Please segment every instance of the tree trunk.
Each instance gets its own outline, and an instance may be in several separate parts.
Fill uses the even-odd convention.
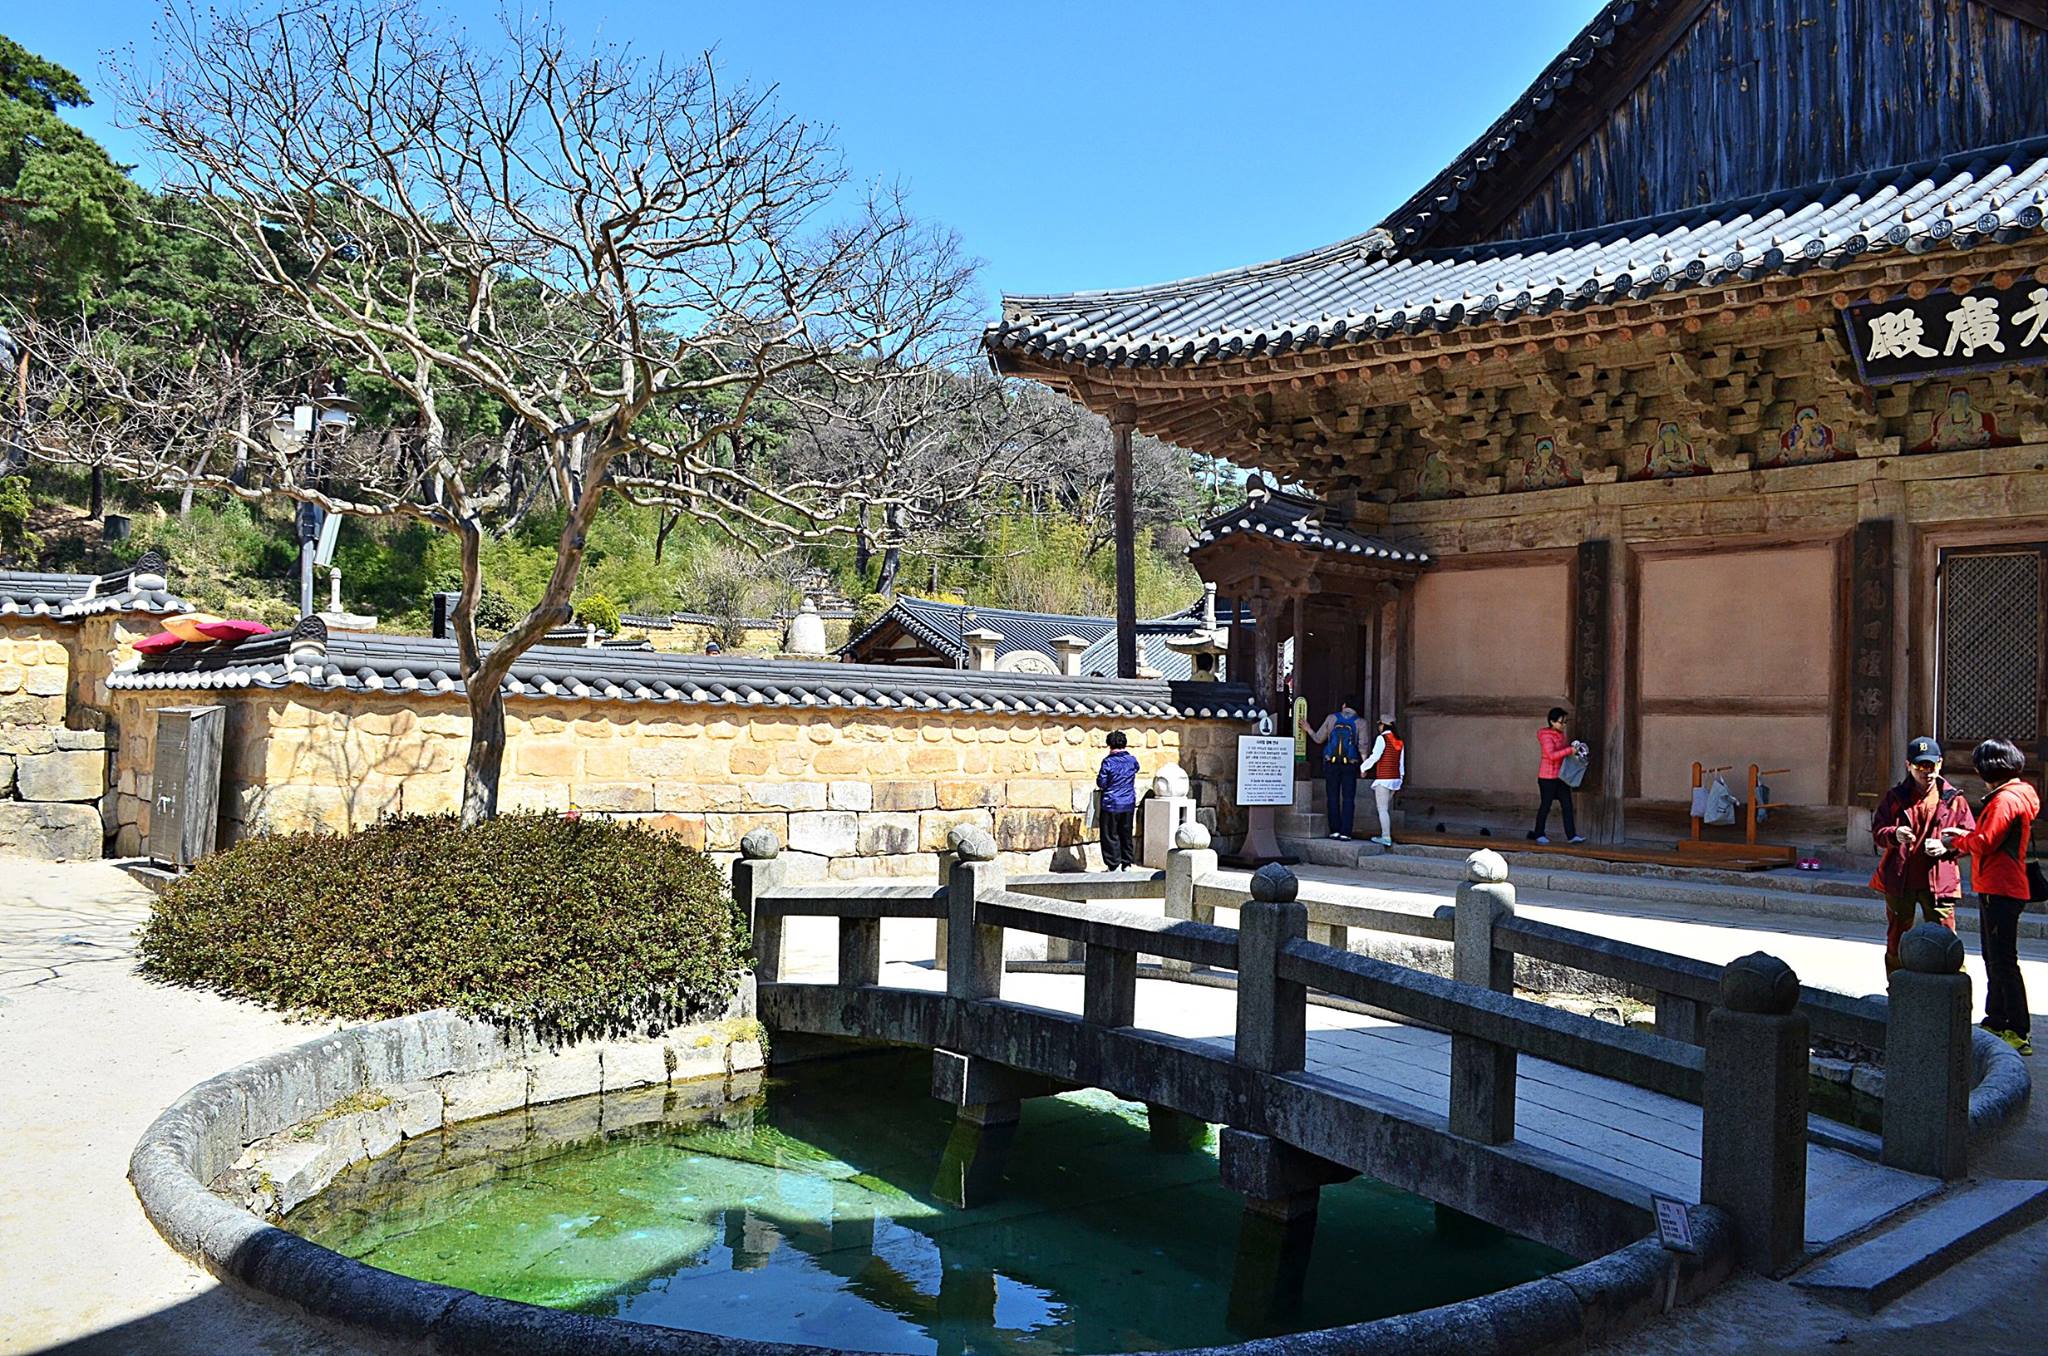
[[[506,739],[504,695],[497,682],[466,681],[467,695],[472,722],[470,742],[465,763],[461,820],[464,827],[473,827],[496,816],[498,806],[499,786]]]
[[[672,532],[679,524],[682,516],[679,510],[665,514],[658,527],[653,552],[654,561],[658,563],[662,562],[666,542]]]
[[[103,519],[105,508],[106,479],[104,466],[94,465],[90,472],[90,495],[88,517],[94,520]]]
[[[874,592],[886,596],[892,596],[895,583],[901,564],[901,549],[892,545],[884,550]]]
[[[855,537],[855,577],[865,582],[870,562],[873,557],[872,543],[868,531],[868,517],[870,505],[864,502],[859,506]]]

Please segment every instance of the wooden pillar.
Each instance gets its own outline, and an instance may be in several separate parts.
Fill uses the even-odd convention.
[[[1253,622],[1251,642],[1252,650],[1252,685],[1262,707],[1279,715],[1278,680],[1278,634],[1281,609],[1280,600],[1268,593],[1259,593],[1250,600]]]
[[[1893,752],[1904,743],[1896,737],[1893,699],[1896,614],[1894,605],[1895,525],[1889,518],[1859,521],[1851,543],[1849,616],[1850,626],[1848,702],[1847,803],[1867,816],[1893,777]]]
[[[1596,841],[1613,842],[1621,837],[1620,802],[1611,789],[1607,769],[1618,753],[1607,741],[1610,688],[1610,635],[1613,551],[1609,540],[1582,541],[1577,550],[1572,628],[1572,709],[1577,728],[1585,732],[1592,757],[1584,785],[1588,797],[1586,830]]]
[[[1117,405],[1111,418],[1114,470],[1114,535],[1116,590],[1117,675],[1121,678],[1135,678],[1138,673],[1134,500],[1132,445],[1136,411],[1129,403]]]
[[[1306,616],[1306,588],[1293,593],[1291,607],[1292,644],[1294,657],[1293,692],[1298,697],[1306,693],[1305,679],[1307,670],[1306,641],[1308,632]],[[1288,733],[1293,733],[1292,717],[1293,707],[1290,702],[1284,729]]]

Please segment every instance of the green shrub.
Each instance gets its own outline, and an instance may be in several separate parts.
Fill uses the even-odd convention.
[[[578,622],[594,627],[601,633],[616,635],[621,629],[621,611],[611,598],[602,593],[593,593],[576,604],[575,617]]]
[[[352,1019],[378,1019],[441,1007],[534,1027],[553,1040],[661,1029],[723,1011],[746,964],[747,935],[724,878],[704,855],[655,830],[602,818],[516,814],[465,830],[453,815],[395,818],[352,836],[282,835],[250,839],[205,861],[160,896],[141,938],[143,969],[150,975],[291,1011]]]

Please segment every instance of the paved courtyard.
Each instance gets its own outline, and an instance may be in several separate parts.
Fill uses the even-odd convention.
[[[320,1031],[235,1002],[146,983],[133,972],[133,931],[146,914],[148,894],[105,863],[49,865],[9,862],[0,873],[0,1066],[9,1073],[10,1092],[0,1109],[0,1352],[349,1353],[356,1345],[219,1286],[162,1244],[143,1218],[123,1175],[129,1150],[154,1114],[192,1083],[250,1057],[306,1040]],[[2048,1224],[2003,1241],[1868,1320],[1856,1319],[1770,1282],[1745,1281],[1617,1346],[1616,1351],[1804,1352],[1847,1338],[1846,1350],[1901,1353],[1951,1341],[1984,1353],[2038,1350],[2030,1297],[2048,1281]],[[1781,955],[1809,982],[1858,993],[1881,987],[1881,938],[1843,924],[1737,910],[1675,909],[1606,899],[1588,905],[1531,892],[1520,903],[1531,915],[1717,961],[1762,948]],[[1978,1168],[1986,1175],[2039,1176],[2048,1144],[2048,1114],[2038,1098],[2026,1119]],[[1447,902],[1449,883],[1389,878],[1377,883],[1309,867],[1303,874],[1418,906]],[[884,949],[890,961],[911,962],[930,956],[931,924],[890,923]],[[792,924],[792,965],[831,964],[828,926],[800,919]],[[2030,994],[2048,1008],[2048,943],[2023,944]],[[1331,1027],[1335,1043],[1398,1040],[1397,1031],[1343,1033]],[[1201,1019],[1191,1012],[1140,1012],[1147,1024]],[[1216,1004],[1223,994],[1190,989],[1189,1005]]]

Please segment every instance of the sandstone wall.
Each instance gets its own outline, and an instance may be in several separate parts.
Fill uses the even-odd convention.
[[[1097,862],[1084,814],[1109,730],[1125,729],[1147,779],[1166,763],[1180,763],[1195,780],[1212,824],[1234,770],[1235,722],[1145,721],[879,711],[750,709],[515,700],[510,705],[500,807],[602,813],[646,819],[714,854],[735,852],[740,836],[757,826],[773,829],[789,846],[796,877],[927,874],[949,828],[962,822],[988,828],[1017,869]],[[460,700],[292,690],[273,692],[115,692],[112,711],[119,738],[112,797],[116,852],[139,852],[148,832],[156,709],[218,703],[228,708],[223,765],[223,826],[226,842],[251,833],[359,828],[388,813],[458,809],[469,722]]]

